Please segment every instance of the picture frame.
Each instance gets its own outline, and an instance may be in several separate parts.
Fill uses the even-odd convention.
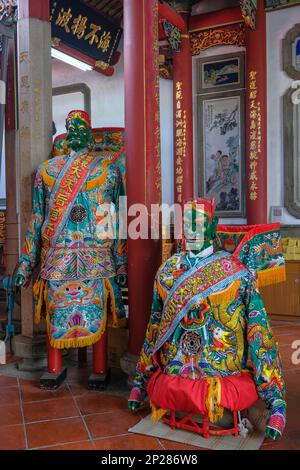
[[[264,0],[264,6],[266,11],[278,10],[279,9],[291,7],[296,5],[300,4],[300,0]]]
[[[283,39],[282,44],[282,57],[283,69],[287,74],[291,78],[295,80],[300,80],[300,22],[292,27],[287,33]]]
[[[232,90],[245,88],[245,56],[243,52],[242,53],[220,55],[197,59],[197,94],[201,94],[223,92],[229,89]]]
[[[199,162],[198,169],[198,192],[200,197],[207,197],[216,199],[216,215],[223,218],[234,218],[245,217],[245,90],[237,90],[224,93],[202,95],[197,97],[198,117],[198,158]]]
[[[300,220],[300,161],[299,157],[300,139],[300,87],[296,88],[289,88],[283,98],[283,112],[284,134],[284,201],[286,209],[290,214]]]

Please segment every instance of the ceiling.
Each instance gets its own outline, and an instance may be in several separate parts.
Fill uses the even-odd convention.
[[[123,17],[123,0],[81,0],[89,6],[102,14],[109,17],[114,20],[119,24],[122,23]],[[192,8],[192,14],[201,14],[228,8],[239,5],[239,0],[190,0],[190,4]]]
[[[81,0],[85,3],[90,7],[93,8],[102,14],[109,17],[113,19],[117,22],[119,23],[122,21],[123,17],[123,0]]]

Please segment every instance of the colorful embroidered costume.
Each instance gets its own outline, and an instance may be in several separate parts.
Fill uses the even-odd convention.
[[[38,168],[35,179],[32,216],[17,274],[23,275],[28,283],[34,269],[41,262],[39,279],[34,286],[36,309],[35,322],[39,323],[41,312],[45,313],[50,344],[55,348],[81,347],[96,343],[106,328],[108,303],[110,302],[113,326],[122,326],[126,321],[120,290],[115,280],[116,275],[126,274],[126,245],[122,240],[117,240],[118,233],[111,233],[114,229],[113,221],[118,218],[118,210],[119,196],[125,193],[119,169],[112,163],[98,156],[93,151],[81,150],[67,155],[61,155],[45,162]],[[111,224],[103,224],[107,217]]]
[[[280,233],[278,224],[252,227],[220,227],[216,246],[207,248],[196,255],[189,251],[183,251],[175,254],[160,267],[155,278],[151,316],[136,373],[134,384],[129,401],[138,403],[148,394],[150,398],[154,418],[159,419],[169,410],[207,414],[212,423],[221,418],[225,407],[235,412],[248,408],[260,397],[264,400],[268,409],[278,410],[272,420],[284,420],[285,404],[284,400],[285,390],[277,344],[270,325],[258,287],[285,279],[284,262],[280,248]],[[283,429],[285,422],[281,422],[279,427]]]

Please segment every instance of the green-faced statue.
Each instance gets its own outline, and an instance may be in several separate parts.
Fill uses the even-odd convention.
[[[70,113],[67,118],[66,123],[67,136],[66,137],[67,146],[76,152],[80,150],[91,146],[92,142],[91,131],[91,124],[90,119],[88,114],[82,111],[77,111],[75,110]]]
[[[196,254],[212,246],[215,239],[218,222],[218,217],[214,216],[212,207],[210,207],[211,202],[203,199],[197,199],[199,200],[194,200],[184,205],[183,222],[183,237],[182,244],[184,250],[191,251]]]

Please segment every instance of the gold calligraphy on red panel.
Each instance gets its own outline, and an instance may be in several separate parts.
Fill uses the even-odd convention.
[[[186,111],[183,107],[183,97],[182,82],[178,81],[176,84],[176,98],[175,121],[175,182],[177,197],[177,202],[182,203],[183,184],[184,170],[184,161],[186,157],[186,148],[187,144],[186,139],[186,129],[187,125],[186,120]]]
[[[261,154],[262,136],[261,131],[262,127],[261,112],[261,104],[257,97],[258,93],[257,84],[257,71],[249,71],[249,96],[250,100],[249,117],[250,126],[249,133],[249,140],[250,144],[249,155],[250,160],[249,167],[249,197],[251,201],[256,201],[258,198],[258,182],[257,169]]]

